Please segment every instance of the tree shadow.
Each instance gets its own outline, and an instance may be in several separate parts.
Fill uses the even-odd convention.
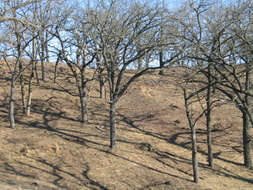
[[[36,170],[40,172],[38,173],[44,173],[50,176],[51,182],[49,183],[51,183],[58,187],[58,188],[69,189],[68,185],[64,185],[65,176],[67,175],[68,176],[75,180],[75,182],[71,182],[77,184],[80,186],[84,186],[87,187],[91,189],[98,189],[105,190],[109,189],[107,188],[91,178],[88,173],[89,173],[90,169],[88,162],[84,164],[86,169],[82,172],[82,177],[80,177],[74,173],[67,171],[56,165],[44,159],[40,159],[40,158],[36,159],[29,157],[31,159],[35,162],[32,163],[40,163],[35,165],[29,164],[28,164],[22,161],[18,161],[17,163],[21,166],[25,166],[33,170]],[[11,167],[11,171],[16,175],[30,178],[31,180],[38,179],[39,181],[38,177],[32,176],[33,175],[17,172],[17,170],[13,167]],[[50,169],[46,169],[38,166],[45,166]]]
[[[173,135],[169,137],[155,132],[146,131],[144,128],[140,128],[139,126],[135,125],[135,122],[138,121],[145,119],[146,118],[136,118],[136,120],[129,119],[129,118],[122,114],[118,113],[121,119],[121,121],[125,123],[130,126],[130,127],[135,129],[141,133],[147,135],[163,140],[171,144],[173,144],[191,151],[191,147],[185,146],[190,143],[192,142],[188,142],[178,143],[177,140],[181,135],[190,135],[190,132],[180,132]],[[212,170],[216,173],[220,175],[223,175],[227,177],[231,177],[235,179],[239,179],[240,180],[248,183],[253,184],[253,179],[249,179],[232,173],[233,172],[227,169],[226,168],[226,172],[220,171],[216,169],[209,168],[206,164],[199,163],[199,166],[204,168],[208,168]],[[214,153],[214,158],[221,160],[225,162],[233,164],[242,166],[243,164],[229,160],[220,157],[220,152],[219,152],[215,154]],[[180,160],[185,160],[184,163],[188,163],[191,164],[191,161],[181,157],[179,157],[176,155],[171,154],[167,152],[162,152],[162,155],[167,157],[171,159],[171,156],[180,158]],[[179,171],[189,175],[190,174],[186,172],[172,166],[172,168],[176,169]],[[156,155],[161,156],[161,151],[153,151]],[[204,155],[207,155],[207,153],[201,150],[199,151],[198,149],[198,152]],[[166,163],[162,160],[155,158],[159,161],[166,165]],[[206,133],[203,131],[198,131],[197,133],[204,134]],[[171,165],[168,166],[171,167]]]
[[[172,185],[170,181],[164,181],[166,182],[158,183],[152,183],[145,186],[139,189],[140,190],[146,190],[150,188],[153,189],[153,188],[158,189],[159,189],[160,186],[166,186],[168,190],[169,189],[170,189]]]

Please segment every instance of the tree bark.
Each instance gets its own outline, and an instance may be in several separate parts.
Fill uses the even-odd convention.
[[[88,121],[87,111],[87,107],[86,104],[87,106],[86,95],[85,90],[82,88],[81,87],[80,98],[81,114],[81,121],[84,122]]]
[[[38,85],[40,85],[40,81],[38,71],[36,58],[35,56],[34,65],[34,71],[36,75],[37,86]]]
[[[33,50],[32,65],[32,70],[29,78],[28,93],[27,104],[26,115],[29,116],[30,116],[31,107],[32,93],[32,81],[34,77],[34,72],[36,72],[36,54],[37,56],[36,51],[36,38],[34,38],[33,41]]]
[[[41,37],[40,41],[41,49],[40,58],[41,64],[42,80],[44,81],[46,80],[45,65],[44,66],[45,58],[45,41],[44,37],[45,33],[44,34],[44,30],[43,28],[40,34],[41,36],[39,37]]]
[[[159,53],[159,67],[160,65],[159,75],[164,75],[164,72],[162,68],[163,68],[163,53],[162,49]]]
[[[243,145],[244,161],[244,165],[248,168],[252,168],[252,153],[251,155],[252,150],[251,145],[251,141],[250,134],[249,134],[251,126],[249,124],[249,120],[247,115],[244,111],[243,113]]]
[[[213,159],[212,146],[212,142],[211,125],[211,72],[210,74],[211,70],[210,65],[208,67],[208,84],[206,100],[206,119],[207,135],[207,139],[208,157],[208,164],[212,169],[213,165]]]
[[[191,134],[192,148],[192,164],[193,170],[194,182],[197,183],[198,183],[199,177],[198,167],[197,150],[196,130],[195,125],[192,120],[192,117],[189,110],[188,100],[186,92],[186,89],[182,89],[184,90],[184,96],[185,108],[186,114],[188,121],[189,126],[191,130]]]
[[[192,158],[193,168],[194,178],[194,182],[198,183],[199,177],[198,166],[197,151],[196,133],[196,130],[194,125],[191,129],[192,145]]]
[[[54,71],[54,83],[56,83],[57,73],[58,66],[60,59],[60,55],[58,55],[57,62],[56,60]]]
[[[10,95],[9,110],[9,114],[10,128],[14,129],[15,127],[15,116],[14,118],[15,112],[14,114],[15,106],[15,102],[14,98],[15,92],[15,79],[16,73],[14,70],[14,73],[12,75],[11,84]]]
[[[28,95],[27,100],[26,115],[29,116],[30,116],[31,108],[32,93],[32,80],[34,76],[34,71],[32,68],[32,71],[30,75],[28,87]]]
[[[49,55],[48,42],[49,37],[48,34],[49,34],[47,30],[46,31],[46,37],[45,42],[45,46],[46,60],[48,64],[49,62]]]
[[[252,165],[252,151],[251,144],[250,129],[252,128],[253,124],[249,119],[249,115],[243,110],[242,112],[243,118],[243,145],[244,161],[244,165],[248,168],[253,168]],[[246,65],[246,74],[245,83],[246,91],[250,92],[251,94],[253,91],[253,67],[252,69],[253,65],[252,63]],[[249,114],[252,114],[253,110],[253,98],[249,96],[246,93],[244,101],[248,107]]]
[[[116,120],[115,116],[116,110],[116,103],[112,100],[110,103],[110,147],[111,149],[115,148],[116,144]]]
[[[19,76],[20,80],[20,84],[21,92],[22,109],[24,114],[25,114],[25,94],[24,85],[24,81],[22,71],[23,67],[21,61],[19,61],[19,68],[20,78]]]
[[[106,95],[105,87],[105,83],[104,79],[101,72],[100,74],[99,72],[99,79],[100,93],[100,97],[101,99],[105,99]]]
[[[86,91],[86,84],[87,82],[85,76],[85,69],[84,67],[81,71],[81,83],[79,89],[80,104],[81,108],[81,121],[84,122],[88,121],[87,108]],[[79,80],[75,81],[78,82],[78,81]]]

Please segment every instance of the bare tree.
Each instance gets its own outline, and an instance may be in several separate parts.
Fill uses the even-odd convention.
[[[252,118],[251,107],[252,93],[250,89],[251,83],[251,61],[252,48],[251,44],[252,38],[252,24],[250,21],[252,16],[249,11],[252,6],[252,1],[246,1],[239,6],[239,7],[232,4],[228,7],[224,6],[219,8],[220,9],[207,8],[205,12],[199,11],[199,7],[192,4],[192,8],[196,14],[194,15],[190,12],[182,17],[185,19],[178,20],[183,29],[182,30],[188,33],[182,32],[180,38],[190,44],[192,50],[187,52],[187,57],[195,61],[200,69],[199,71],[207,77],[207,81],[197,81],[206,84],[208,88],[206,99],[208,108],[211,102],[210,89],[212,87],[218,90],[227,96],[236,106],[242,112],[243,118],[243,133],[244,163],[246,167],[251,168],[252,166],[251,150],[250,129],[249,122],[252,127]],[[209,165],[212,166],[211,146],[209,148],[210,140],[210,113],[209,110],[206,115],[207,125],[207,138],[209,154]],[[209,85],[213,82],[213,86]],[[195,23],[191,22],[195,20]]]
[[[30,22],[26,18],[23,13],[27,12],[26,6],[27,6],[34,2],[34,1],[7,1],[3,2],[0,3],[2,3],[2,7],[1,11],[2,11],[0,18],[0,22],[4,22],[6,26],[11,34],[14,34],[14,37],[15,41],[12,40],[13,35],[10,36],[10,39],[6,40],[7,45],[15,51],[12,52],[14,52],[13,56],[15,57],[15,61],[12,66],[14,67],[10,67],[11,73],[11,85],[10,92],[9,113],[10,127],[15,129],[15,112],[14,114],[15,102],[14,96],[15,94],[16,86],[15,84],[17,79],[21,77],[21,79],[22,80],[22,72],[27,68],[23,68],[21,61],[21,59],[24,53],[26,48],[27,48],[31,41],[32,40],[24,41],[23,34],[27,27],[34,24]],[[22,94],[22,96],[23,108],[24,110],[24,94]],[[21,82],[21,86],[22,85],[22,81]],[[8,61],[7,58],[6,61]]]
[[[58,54],[58,58],[64,61],[70,69],[75,79],[77,89],[80,101],[81,119],[82,122],[88,121],[86,93],[87,89],[87,83],[94,79],[86,77],[86,70],[89,65],[95,60],[97,53],[96,49],[94,47],[93,39],[89,36],[92,30],[92,25],[85,21],[87,17],[86,13],[84,10],[82,15],[77,13],[73,14],[65,15],[65,19],[72,19],[72,24],[67,24],[60,27],[56,26],[56,31],[54,35],[58,40],[60,44],[60,48],[56,47]]]
[[[145,4],[139,4],[136,7],[134,3],[128,4],[122,8],[121,1],[110,1],[109,5],[100,5],[101,9],[99,7],[90,15],[90,19],[94,26],[93,38],[96,39],[96,46],[101,53],[109,84],[110,98],[110,147],[114,148],[116,144],[116,109],[118,101],[124,94],[131,83],[147,71],[154,68],[149,67],[145,68],[137,69],[135,73],[129,78],[123,79],[127,70],[133,68],[134,62],[143,58],[148,53],[166,44],[159,36],[161,20],[159,7],[149,7]],[[158,65],[156,69],[160,68]]]

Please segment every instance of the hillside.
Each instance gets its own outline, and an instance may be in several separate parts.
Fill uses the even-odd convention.
[[[207,165],[205,124],[204,119],[198,123],[197,137],[199,152],[198,156],[199,160],[200,178],[199,184],[193,183],[192,176],[190,131],[185,114],[182,91],[177,85],[176,81],[177,69],[169,70],[170,76],[161,76],[154,72],[145,75],[132,84],[127,92],[119,102],[117,112],[118,145],[114,151],[109,149],[108,96],[106,100],[99,99],[98,85],[96,81],[91,81],[88,105],[89,123],[80,124],[78,97],[69,95],[59,85],[52,83],[53,73],[49,69],[48,74],[51,79],[34,87],[32,106],[32,113],[30,117],[23,116],[19,107],[20,103],[19,86],[17,82],[16,129],[9,129],[8,115],[9,74],[1,68],[0,73],[0,182],[0,189],[23,190],[29,189],[44,190],[83,190],[88,189],[133,190],[161,189],[184,190],[196,189],[205,190],[224,190],[253,189],[253,172],[243,167],[241,115],[231,103],[215,109],[212,124],[215,128],[213,135],[215,164],[212,170]],[[68,71],[63,66],[59,74],[58,83],[66,89],[73,91],[74,84],[72,79],[66,79]]]

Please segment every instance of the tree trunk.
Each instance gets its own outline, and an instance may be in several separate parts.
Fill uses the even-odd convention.
[[[249,120],[247,115],[244,111],[243,113],[243,145],[244,161],[244,165],[248,168],[252,168],[252,154],[251,145],[250,130],[251,126],[249,124]]]
[[[40,85],[40,81],[38,71],[37,65],[37,61],[34,60],[34,69],[36,76],[37,85]],[[36,58],[35,57],[35,59],[36,59]]]
[[[244,164],[247,168],[251,168],[252,170],[252,155],[251,140],[250,131],[253,125],[253,124],[249,119],[250,115],[246,115],[248,114],[244,111],[242,111],[243,117],[243,146],[244,160]],[[246,78],[245,83],[246,89],[244,89],[250,93],[253,93],[253,63],[250,63],[246,65],[247,69],[246,70]],[[247,113],[252,115],[253,109],[253,98],[249,96],[246,94],[244,100],[248,108],[249,113]]]
[[[79,95],[80,99],[81,115],[81,121],[84,122],[88,121],[87,111],[87,107],[86,104],[87,106],[86,95],[85,88],[80,87],[82,88],[80,88],[80,93]]]
[[[85,69],[81,70],[81,84],[79,88],[80,103],[81,109],[81,121],[84,122],[88,121],[87,108],[86,92],[86,82],[85,73]]]
[[[105,99],[106,95],[105,87],[105,83],[104,79],[102,75],[102,73],[99,74],[99,79],[100,93],[100,97],[101,99]]]
[[[41,55],[42,53],[41,58],[42,56],[41,61],[41,66],[42,76],[42,80],[45,81],[46,79],[45,69],[44,60],[44,52],[42,49]]]
[[[26,112],[27,116],[30,116],[31,107],[32,93],[32,81],[34,77],[34,71],[35,73],[37,69],[36,68],[36,54],[37,56],[36,51],[36,38],[34,38],[33,41],[33,50],[32,65],[32,69],[29,79],[28,93],[27,106]]]
[[[139,62],[137,64],[139,65],[137,66],[139,71],[140,69],[141,71],[142,65],[142,58],[138,58],[137,62]]]
[[[24,115],[25,113],[25,94],[24,85],[24,81],[23,77],[22,70],[23,69],[21,61],[19,61],[19,68],[20,78],[19,76],[20,80],[20,84],[21,92],[22,104],[22,108]]]
[[[45,36],[44,31],[44,29],[42,29],[40,36],[41,34],[40,44],[41,42],[41,51],[40,55],[41,67],[42,76],[42,80],[45,81],[46,76],[45,69],[45,64],[44,66],[45,58],[45,45],[44,34]]]
[[[54,75],[54,83],[56,83],[57,73],[58,66],[60,59],[60,57],[59,54],[57,60],[55,64]]]
[[[193,123],[191,114],[189,110],[188,100],[186,92],[186,89],[183,89],[184,94],[184,98],[185,108],[187,118],[189,126],[191,130],[191,134],[192,148],[192,164],[193,168],[194,182],[198,183],[199,178],[198,167],[197,150],[196,132],[195,124]]]
[[[115,116],[116,108],[116,104],[113,99],[110,103],[110,147],[111,149],[115,148],[116,142],[116,120]]]
[[[31,107],[32,93],[32,80],[34,76],[34,71],[32,68],[32,71],[30,75],[28,87],[28,93],[27,102],[26,115],[29,116],[30,116]]]
[[[159,75],[164,75],[163,68],[162,70],[163,64],[163,53],[162,49],[159,53],[159,67],[160,65]]]
[[[192,158],[193,170],[194,178],[194,182],[198,183],[199,178],[198,167],[197,151],[196,133],[196,130],[194,125],[191,129],[192,146]]]
[[[14,73],[12,75],[11,84],[10,95],[9,110],[9,115],[10,127],[14,129],[15,127],[15,116],[14,118],[15,112],[14,114],[15,104],[14,96],[15,94],[15,70]]]
[[[212,142],[211,125],[211,73],[210,64],[208,67],[208,85],[206,101],[206,119],[207,135],[207,140],[208,156],[208,164],[212,169],[213,165],[213,159],[212,146]]]
[[[48,35],[48,31],[46,31],[46,37],[45,42],[45,46],[46,60],[48,64],[49,62],[49,55],[48,42],[49,36]]]
[[[148,68],[149,67],[150,57],[149,53],[146,53],[145,58],[145,68]]]

